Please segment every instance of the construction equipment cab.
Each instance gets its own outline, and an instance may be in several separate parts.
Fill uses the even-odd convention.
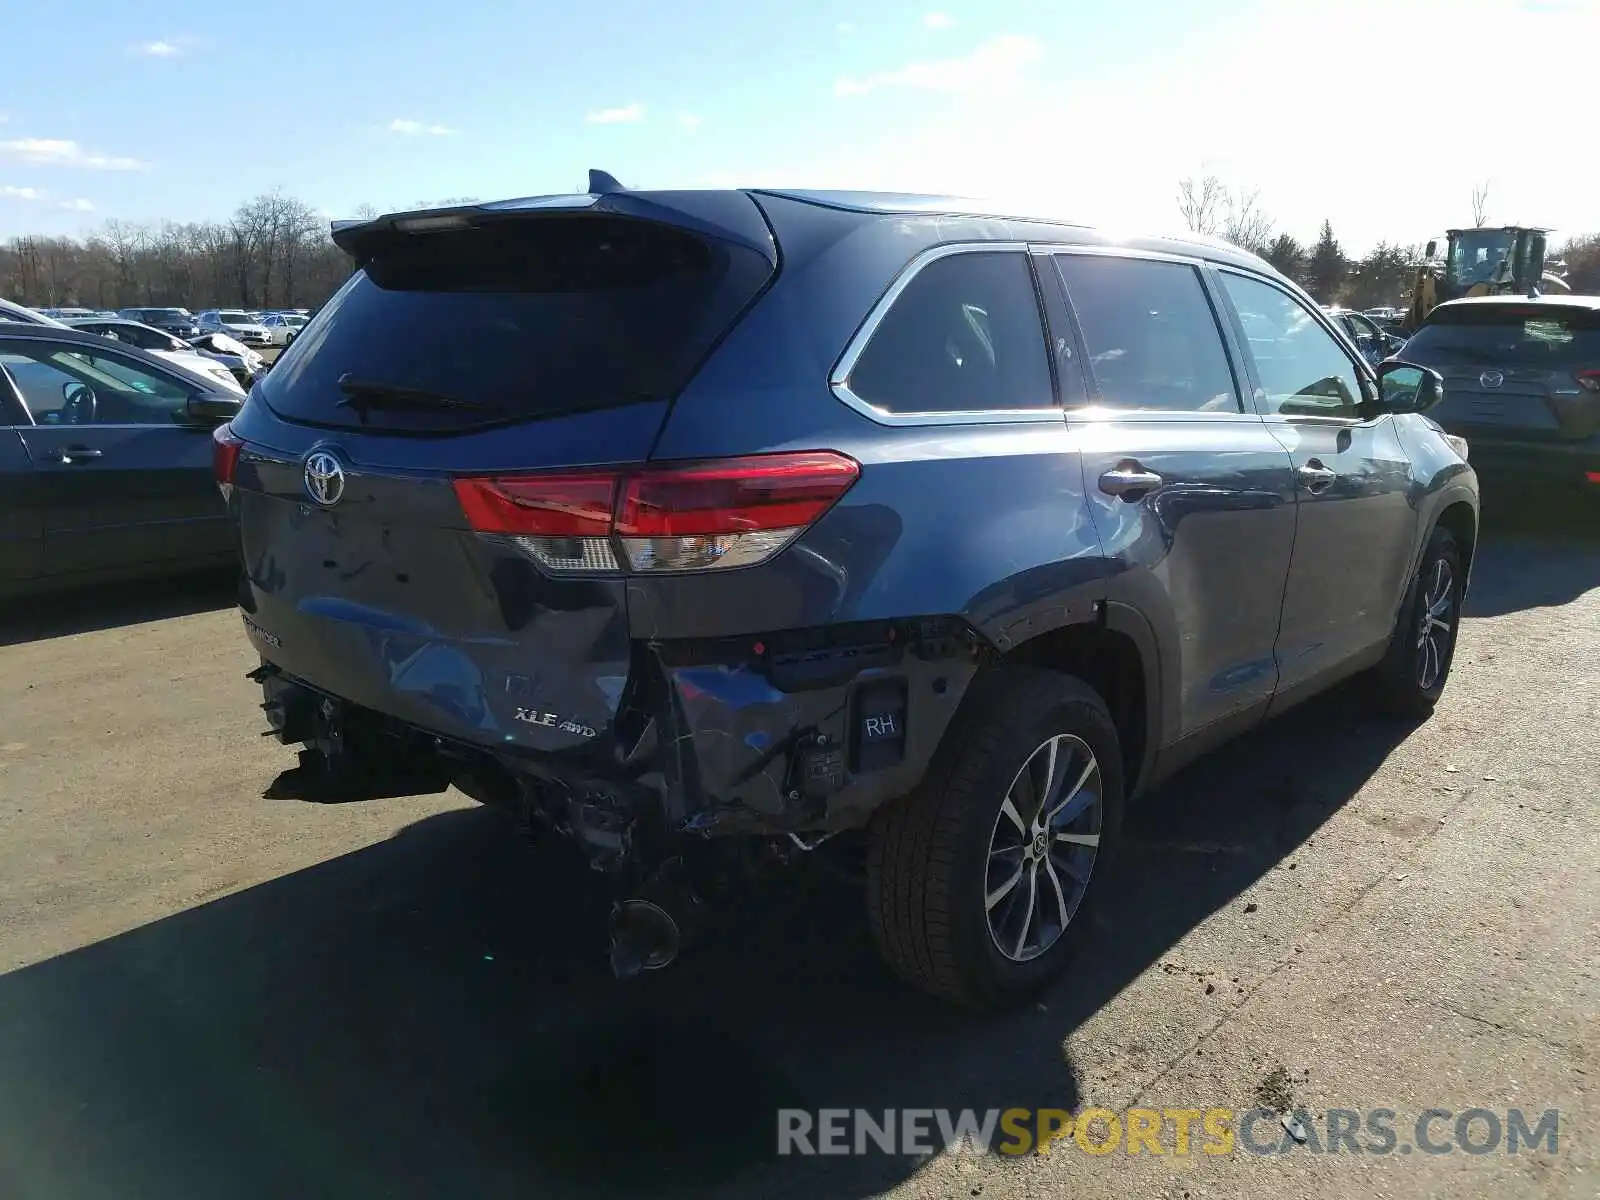
[[[1437,240],[1428,241],[1423,264],[1419,267],[1411,304],[1403,329],[1408,336],[1419,327],[1438,303],[1460,297],[1516,293],[1534,295],[1546,290],[1567,291],[1567,287],[1560,277],[1544,272],[1548,229],[1511,226],[1492,228],[1455,229],[1447,231],[1445,259],[1437,258]]]

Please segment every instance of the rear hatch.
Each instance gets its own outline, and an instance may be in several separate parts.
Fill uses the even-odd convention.
[[[335,231],[361,268],[296,338],[250,399],[219,444],[219,470],[240,525],[246,580],[242,598],[248,633],[267,660],[320,689],[448,736],[547,751],[580,748],[604,734],[615,716],[630,666],[625,582],[605,535],[613,497],[595,469],[646,461],[674,397],[773,277],[777,257],[760,210],[741,193],[627,195],[555,198],[388,217]],[[461,486],[529,472],[552,472],[532,515],[502,490]],[[598,511],[601,537],[567,536]]]
[[[1403,354],[1406,360],[1432,367],[1445,376],[1445,398],[1430,415],[1447,429],[1470,438],[1553,443],[1586,441],[1600,435],[1600,312],[1591,309],[1521,301],[1439,308],[1406,344]]]

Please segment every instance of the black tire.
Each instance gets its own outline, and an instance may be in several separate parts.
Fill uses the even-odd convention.
[[[1103,699],[1082,681],[1058,673],[1028,668],[1002,668],[977,680],[921,787],[879,810],[871,829],[867,869],[869,918],[881,953],[898,974],[917,987],[966,1006],[992,1009],[1021,998],[1060,974],[1091,933],[1097,900],[1120,832],[1124,783],[1118,735]],[[991,851],[1006,825],[1005,806],[1013,787],[1020,790],[1012,812],[1027,805],[1045,765],[1033,759],[1054,740],[1062,754],[1091,752],[1098,772],[1097,820],[1077,828],[1098,832],[1098,847],[1079,846],[1085,833],[1030,834],[1021,820],[1014,822],[1020,844],[1012,851]],[[1040,890],[1065,922],[1044,917],[1037,954],[1022,962],[1001,948],[990,918],[1013,898],[987,903],[996,875],[1010,872],[1010,853],[1016,853],[1018,876],[1051,883]],[[1088,852],[1089,863],[1081,884],[1058,857],[1058,836],[1078,870]],[[1054,886],[1066,873],[1076,891],[1072,906]],[[1020,924],[1025,938],[1034,910],[1028,909],[1005,932]],[[1044,836],[1044,858],[1023,858],[1038,852],[1039,837]],[[1063,764],[1062,776],[1077,769],[1075,758]],[[1054,929],[1060,930],[1046,948],[1045,937]],[[1013,888],[1020,906],[1022,882]]]
[[[1464,579],[1461,554],[1451,531],[1442,527],[1433,528],[1400,611],[1387,654],[1371,676],[1375,700],[1382,709],[1394,715],[1422,721],[1431,715],[1447,684],[1458,636],[1464,595]],[[1448,609],[1440,609],[1440,571],[1448,580],[1443,599]],[[1433,615],[1428,628],[1424,628],[1425,613]]]

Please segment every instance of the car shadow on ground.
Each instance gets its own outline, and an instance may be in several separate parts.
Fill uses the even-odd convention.
[[[1480,546],[1465,610],[1467,617],[1494,617],[1538,607],[1560,607],[1600,587],[1600,505],[1593,496],[1580,497],[1584,504],[1534,494],[1513,503],[1510,496],[1486,495]]]
[[[117,628],[220,609],[237,603],[237,572],[229,568],[168,579],[141,580],[64,590],[42,595],[0,601],[0,647],[106,629]]]
[[[22,1198],[457,1196],[871,1195],[909,1176],[920,1164],[908,1157],[776,1158],[777,1108],[1076,1108],[1080,1089],[1062,1039],[1202,922],[1296,849],[1377,770],[1408,727],[1362,719],[1354,695],[1335,692],[1195,766],[1131,813],[1125,854],[1102,911],[1117,914],[1068,981],[1013,1013],[987,1017],[954,1010],[898,985],[876,959],[854,890],[811,871],[775,876],[748,901],[725,934],[669,970],[619,986],[604,969],[606,899],[595,878],[558,846],[525,847],[494,812],[466,808],[423,820],[387,841],[0,978],[0,1195]]]

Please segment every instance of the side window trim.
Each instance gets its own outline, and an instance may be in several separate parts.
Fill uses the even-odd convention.
[[[1265,391],[1238,312],[1218,277],[1216,291],[1225,307],[1229,323],[1242,349],[1242,358],[1249,376],[1251,406],[1265,420],[1356,427],[1369,419],[1361,416],[1342,416],[1284,413],[1268,409],[1264,404]],[[1226,273],[1272,288],[1308,312],[1329,336],[1354,371],[1369,400],[1375,395],[1376,374],[1359,354],[1352,354],[1346,345],[1349,337],[1339,331],[1329,316],[1316,304],[1310,304],[1268,276],[1235,267],[1212,264],[1212,270],[1219,275]]]
[[[1015,241],[982,241],[941,244],[918,253],[904,266],[855,331],[829,375],[829,386],[837,399],[879,425],[898,426],[968,425],[1060,422],[1061,414],[1057,376],[1048,338],[1050,334],[1036,273],[1033,269],[1026,243]],[[893,412],[877,407],[855,393],[849,386],[850,375],[884,319],[908,286],[931,263],[956,255],[975,253],[1015,253],[1024,255],[1034,293],[1035,308],[1040,327],[1041,347],[1045,354],[1057,403],[1048,407],[948,412],[932,411]]]
[[[1088,406],[1093,407],[1100,400],[1100,392],[1076,308],[1067,284],[1053,260],[1061,256],[1111,257],[1186,266],[1195,271],[1211,313],[1217,335],[1222,344],[1239,409],[1233,412],[1167,411],[1148,409],[1114,409],[1115,420],[1160,423],[1192,421],[1221,421],[1242,417],[1255,418],[1259,412],[1246,398],[1252,387],[1244,367],[1245,360],[1234,338],[1231,311],[1220,305],[1208,261],[1187,256],[1114,247],[1081,246],[1070,244],[1039,244],[1035,252],[1051,257],[1051,273],[1073,325],[1081,376]],[[1076,414],[1069,409],[1067,416],[1070,421]]]
[[[1067,415],[1092,403],[1087,344],[1066,290],[1053,261],[1058,249],[1047,245],[1029,245],[1033,273],[1043,308],[1047,346],[1054,378],[1056,401],[1061,414]],[[1062,369],[1063,358],[1070,364],[1070,369]]]
[[[0,362],[0,427],[19,428],[33,428],[36,424],[25,402],[20,389],[10,375],[4,364]]]

